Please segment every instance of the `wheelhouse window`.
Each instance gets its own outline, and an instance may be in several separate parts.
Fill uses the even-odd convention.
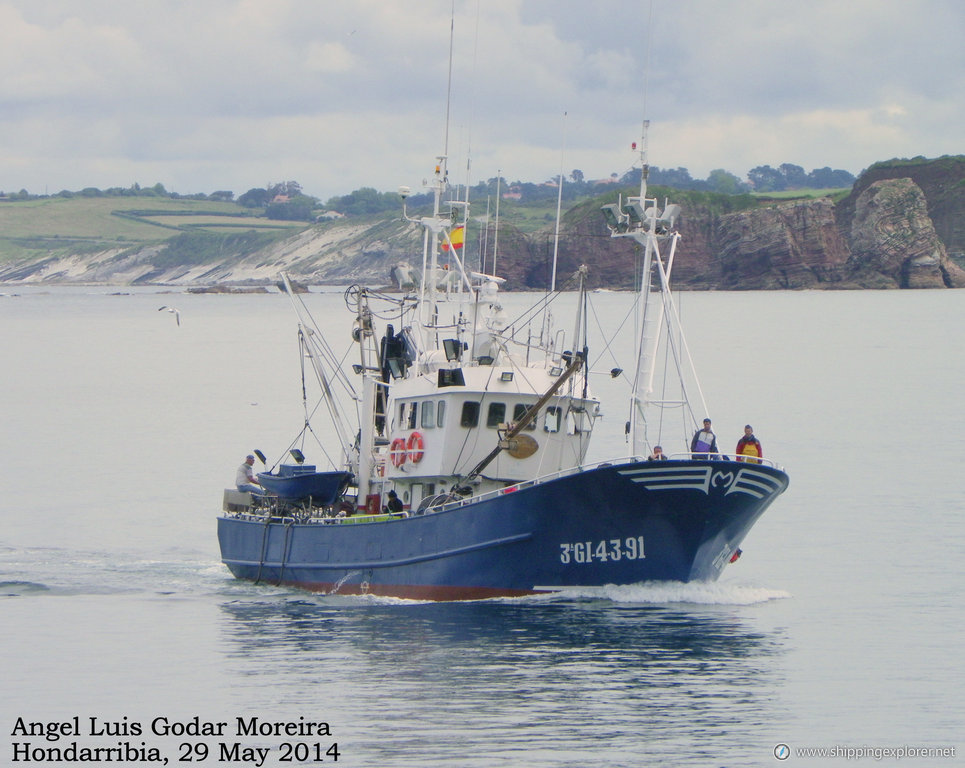
[[[529,409],[528,405],[523,403],[519,403],[514,406],[513,415],[513,421],[517,423],[521,421]],[[525,429],[530,430],[535,430],[537,425],[537,418],[533,418],[526,426]]]
[[[440,369],[438,372],[438,387],[459,386],[465,386],[464,375],[462,369]]]
[[[421,423],[421,427],[425,429],[434,428],[436,424],[435,417],[435,401],[426,401],[422,403]]]
[[[592,431],[592,418],[588,410],[584,407],[573,407],[567,415],[567,429],[568,433],[573,434],[588,432]],[[572,428],[569,426],[572,422]]]
[[[544,431],[551,433],[555,433],[560,431],[563,409],[555,406],[551,406],[546,409],[544,417]]]
[[[418,402],[413,402],[408,404],[409,410],[408,409],[407,429],[416,429],[417,420]]]
[[[445,422],[446,405],[446,401],[442,400],[437,401],[436,421],[436,425],[441,428],[444,426]]]
[[[505,421],[506,409],[505,403],[490,403],[488,408],[486,425],[490,428],[495,428]]]
[[[472,428],[478,425],[480,409],[480,403],[476,401],[465,401],[463,404],[460,425],[465,428]]]

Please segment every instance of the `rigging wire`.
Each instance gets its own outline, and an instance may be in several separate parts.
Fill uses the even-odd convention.
[[[536,316],[543,312],[549,304],[561,297],[561,295],[575,284],[579,273],[575,273],[566,281],[567,282],[554,293],[547,292],[544,297],[526,309],[516,318],[506,325],[507,328],[513,328],[517,326],[524,327],[533,322]]]
[[[635,295],[635,297],[624,317],[609,339],[607,339],[603,329],[603,325],[596,310],[595,304],[591,301],[588,306],[592,312],[601,336],[606,342],[603,348],[595,359],[592,367],[595,367],[605,353],[609,353],[612,361],[619,368],[624,369],[624,367],[612,351],[612,347],[614,342],[620,334],[622,329],[636,312],[636,308],[639,297]],[[624,373],[622,373],[622,378],[630,384],[630,378]]]

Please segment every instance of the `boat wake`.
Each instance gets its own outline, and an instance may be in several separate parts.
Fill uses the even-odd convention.
[[[141,552],[87,551],[45,547],[7,547],[0,547],[0,597],[51,597],[84,595],[145,593],[161,595],[195,593],[217,593],[227,581],[224,566],[194,551],[169,552],[170,559],[160,559]]]
[[[661,605],[680,604],[715,605],[749,605],[790,598],[791,594],[785,591],[767,588],[725,583],[697,582],[644,582],[630,585],[609,585],[597,588],[569,588],[552,597],[587,598],[597,598],[609,600],[616,603],[627,603]]]
[[[15,597],[48,592],[50,589],[47,585],[28,581],[0,581],[0,597]]]
[[[619,604],[656,605],[672,605],[677,604],[696,605],[745,606],[792,598],[791,593],[783,590],[736,584],[704,582],[658,582],[654,581],[625,585],[608,585],[600,587],[568,587],[557,591],[518,597],[497,597],[488,599],[451,602],[474,603],[559,603],[568,601],[601,600]],[[334,591],[316,597],[323,599],[333,598],[359,605],[394,605],[399,606],[432,604],[436,601],[372,595],[341,595]]]

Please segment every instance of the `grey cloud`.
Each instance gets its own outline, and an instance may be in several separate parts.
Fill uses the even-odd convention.
[[[160,182],[181,192],[260,186],[270,179],[297,178],[309,193],[325,198],[364,185],[385,189],[419,180],[442,149],[448,68],[449,0],[413,3],[400,0],[288,0],[270,3],[224,0],[190,3],[108,0],[8,0],[0,8],[0,189],[58,189]],[[757,164],[795,162],[808,168],[827,165],[855,170],[886,157],[961,152],[964,6],[950,0],[924,0],[911,7],[893,0],[814,0],[804,4],[759,0],[655,2],[651,31],[647,29],[647,5],[636,0],[508,0],[488,4],[457,0],[451,135],[452,152],[473,144],[475,179],[494,176],[498,168],[516,178],[538,181],[558,173],[566,110],[565,143],[572,162],[591,178],[627,169],[629,142],[639,137],[648,43],[651,51],[646,110],[653,123],[651,163],[688,166],[696,176],[721,167],[740,174]]]

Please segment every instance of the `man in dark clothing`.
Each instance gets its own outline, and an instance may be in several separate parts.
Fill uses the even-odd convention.
[[[398,513],[404,510],[403,502],[398,497],[394,490],[389,490],[388,495],[387,508],[390,513]]]

